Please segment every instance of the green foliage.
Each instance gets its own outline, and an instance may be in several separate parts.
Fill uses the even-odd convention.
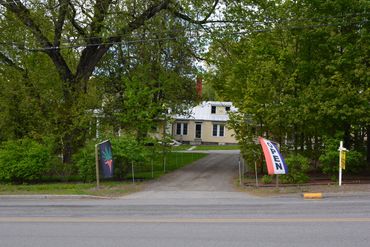
[[[271,184],[273,179],[273,177],[269,175],[264,175],[262,178],[262,182],[265,184]]]
[[[19,139],[21,140],[3,142],[0,151],[0,181],[16,183],[31,182],[41,180],[42,176],[49,172],[51,166],[52,156],[49,148],[48,147],[30,139]]]
[[[359,173],[363,171],[365,162],[364,154],[355,150],[350,150],[346,155],[346,167],[345,171],[347,171],[351,173]]]
[[[338,149],[339,147],[340,139],[334,138],[326,138],[325,141],[323,154],[320,157],[321,166],[323,173],[330,175],[334,177],[337,176],[339,167],[339,153]],[[364,158],[364,154],[358,151],[354,150],[350,150],[346,154],[346,167],[345,171],[352,173],[358,173],[364,170],[364,165],[365,161]]]
[[[312,164],[316,165],[322,152],[323,136],[334,137],[339,131],[344,133],[343,140],[352,146],[346,147],[362,153],[367,141],[364,133],[368,132],[370,105],[368,62],[369,58],[370,22],[363,21],[370,6],[369,1],[255,1],[256,7],[248,10],[243,3],[235,3],[224,11],[228,19],[238,20],[242,23],[213,34],[219,38],[209,48],[209,56],[215,63],[209,74],[212,86],[223,99],[232,101],[239,110],[239,116],[233,120],[232,126],[241,145],[241,150],[245,150],[246,160],[253,163],[253,156],[249,150],[253,145],[253,141],[258,135],[270,137],[282,145],[284,150],[299,152],[314,160]],[[328,152],[322,158],[326,163],[324,170],[329,174],[336,172]],[[235,33],[229,32],[233,27],[250,31],[244,36],[235,39]],[[356,162],[357,166],[364,168],[366,163]],[[255,25],[257,20],[264,22],[263,26]],[[370,151],[367,147],[368,157],[370,157]]]
[[[58,142],[58,152],[62,154],[64,164],[70,164],[74,153],[91,137],[92,109],[101,108],[104,101],[105,119],[111,132],[127,128],[129,132],[144,137],[153,125],[154,120],[163,117],[169,108],[176,110],[180,104],[192,102],[195,98],[194,78],[196,73],[193,56],[198,51],[193,36],[188,30],[190,22],[192,27],[197,25],[188,17],[210,16],[215,9],[213,0],[195,1],[185,1],[175,4],[171,1],[141,1],[123,0],[118,4],[111,1],[93,2],[89,4],[70,3],[53,6],[39,3],[11,5],[1,0],[0,37],[0,81],[2,88],[0,95],[0,141],[29,137],[39,139],[46,135],[53,135]],[[177,16],[176,12],[183,13]]]
[[[336,176],[338,172],[339,167],[339,154],[338,150],[339,144],[340,143],[339,139],[331,138],[326,138],[324,142],[324,149],[322,154],[319,159],[321,164],[321,168],[323,172],[324,173],[332,176]]]
[[[112,145],[113,157],[115,164],[114,173],[117,178],[121,179],[125,177],[129,172],[132,162],[136,163],[148,161],[149,158],[152,152],[148,149],[152,147],[145,147],[143,143],[138,142],[136,138],[132,136],[127,135],[120,137],[112,138],[111,141]]]
[[[310,166],[309,165],[309,159],[299,154],[293,154],[285,158],[285,161],[288,167],[288,174],[282,175],[280,180],[284,183],[297,183],[299,184],[307,182],[309,178],[307,174],[309,170]]]
[[[93,142],[89,142],[81,149],[77,153],[73,155],[73,162],[76,167],[77,168],[79,177],[81,178],[83,182],[91,182],[95,180],[96,180],[96,171],[95,150],[95,146]]]

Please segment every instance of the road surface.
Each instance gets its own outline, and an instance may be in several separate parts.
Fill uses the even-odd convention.
[[[169,175],[147,187],[145,191],[116,199],[70,199],[8,198],[0,197],[0,247],[31,246],[51,246],[56,247],[77,246],[131,246],[213,246],[334,246],[369,246],[370,238],[370,197],[364,196],[329,197],[322,200],[303,200],[300,196],[290,197],[262,198],[235,191],[232,186],[233,176],[237,176],[237,156],[231,154],[225,155],[214,154],[182,170]]]

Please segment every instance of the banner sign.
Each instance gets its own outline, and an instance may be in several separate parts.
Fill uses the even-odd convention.
[[[109,178],[113,177],[113,164],[112,149],[110,141],[106,141],[104,142],[99,144],[99,148],[100,154],[99,162],[101,170],[101,177],[105,178]]]
[[[288,169],[286,164],[276,145],[272,142],[268,140],[261,137],[259,137],[259,141],[262,147],[266,162],[269,176],[270,175],[277,174],[286,174],[288,173]]]
[[[340,168],[344,170],[345,170],[346,166],[346,152],[345,150],[341,150],[340,153]]]

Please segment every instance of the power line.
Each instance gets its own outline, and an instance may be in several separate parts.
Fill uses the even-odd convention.
[[[75,49],[83,47],[106,46],[110,46],[118,44],[122,44],[127,45],[141,43],[155,42],[164,41],[177,40],[181,38],[177,37],[164,37],[162,38],[153,38],[139,39],[118,41],[104,42],[100,42],[88,44],[75,44],[71,43],[63,44],[58,46],[29,48],[24,44],[12,42],[0,42],[0,45],[13,46],[22,49],[30,51],[41,51],[52,50],[71,49]],[[292,30],[309,29],[313,29],[323,27],[337,27],[337,24],[319,24],[317,25],[294,26],[286,27],[278,27],[263,29],[259,29],[244,31],[227,33],[227,35],[231,35],[238,36],[247,35],[252,33],[271,32],[275,30]],[[204,37],[212,34],[207,34],[203,33],[196,36],[190,36],[190,38]],[[350,23],[350,25],[361,24],[369,22],[369,20],[363,21],[365,22]],[[114,36],[117,37],[124,37],[122,36]]]

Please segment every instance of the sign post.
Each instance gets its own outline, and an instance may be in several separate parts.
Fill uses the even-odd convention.
[[[95,151],[96,167],[96,173],[97,187],[95,188],[99,189],[100,185],[99,178],[99,161],[98,148],[99,144],[95,144]]]
[[[255,166],[255,173],[256,187],[260,186],[258,185],[258,181],[257,166],[257,161],[254,162]]]
[[[348,152],[348,150],[347,149],[343,147],[343,141],[340,141],[340,146],[338,150],[339,152],[339,186],[343,185],[342,184],[342,168],[344,171],[345,167],[346,157],[346,152]]]
[[[241,187],[242,183],[242,177],[241,162],[241,158],[239,154],[238,167],[239,165],[239,184]]]

